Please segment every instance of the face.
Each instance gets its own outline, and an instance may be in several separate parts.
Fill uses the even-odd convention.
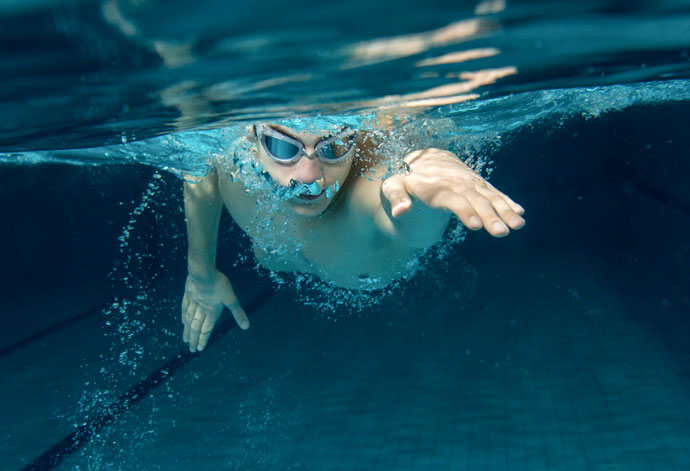
[[[297,132],[287,127],[276,125],[263,125],[261,129],[270,137],[278,138],[283,135],[303,145],[304,150],[295,161],[287,162],[280,162],[270,156],[260,137],[257,141],[257,159],[278,185],[285,187],[292,187],[297,186],[296,194],[286,200],[286,206],[299,216],[308,217],[314,217],[323,214],[328,208],[343,185],[351,169],[355,153],[353,149],[341,159],[332,161],[322,160],[316,155],[317,146],[322,149],[331,135],[322,135],[305,132]],[[275,140],[271,142],[283,145],[281,141]],[[259,137],[263,132],[259,131]]]

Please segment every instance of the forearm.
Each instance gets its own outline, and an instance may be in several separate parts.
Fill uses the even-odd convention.
[[[223,203],[218,186],[217,172],[213,169],[207,176],[199,178],[193,183],[184,182],[184,202],[188,242],[188,270],[190,275],[203,279],[209,279],[213,277],[216,271],[216,256],[219,222]]]

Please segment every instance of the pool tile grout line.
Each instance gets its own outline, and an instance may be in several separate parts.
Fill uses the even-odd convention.
[[[57,442],[21,470],[47,471],[55,468],[69,456],[89,443],[91,439],[107,426],[114,422],[125,412],[144,398],[149,396],[152,391],[162,384],[198,356],[185,349],[146,377],[123,394],[115,401],[102,410],[76,430]],[[217,326],[215,336],[210,339],[207,348],[219,342],[236,325],[233,319],[228,318]],[[250,314],[270,299],[274,293],[270,290],[265,290],[246,305],[245,311]]]

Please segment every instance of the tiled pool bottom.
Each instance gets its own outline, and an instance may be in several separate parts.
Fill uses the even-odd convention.
[[[201,355],[77,454],[67,459],[58,469],[91,469],[386,470],[690,470],[690,382],[680,361],[664,345],[657,334],[626,314],[630,302],[612,288],[610,271],[580,257],[550,262],[533,254],[501,270],[479,269],[478,290],[471,299],[458,299],[442,285],[434,297],[408,295],[380,313],[331,321],[302,309],[284,293],[275,295],[252,316],[252,328],[246,332],[234,331]],[[31,445],[31,435],[41,431],[22,429],[22,418],[18,416],[12,434],[27,434],[23,462],[14,461],[7,469],[20,469],[45,448]],[[64,371],[64,381],[83,380],[84,370]],[[41,358],[32,358],[31,370],[41,368]],[[27,395],[35,380],[26,372]],[[66,420],[51,418],[66,427]]]

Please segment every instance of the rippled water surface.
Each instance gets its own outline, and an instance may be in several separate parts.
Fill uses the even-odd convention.
[[[688,98],[690,5],[687,1],[506,2],[502,0],[475,2],[349,2],[337,5],[302,1],[285,3],[262,0],[254,2],[123,0],[99,1],[6,2],[0,12],[2,50],[0,106],[6,118],[0,126],[0,150],[6,163],[16,157],[6,155],[22,151],[89,148],[122,143],[184,131],[301,116],[380,113],[448,116],[473,130],[505,132],[550,115],[597,114],[633,104],[681,100]],[[182,137],[193,152],[206,153],[217,141]],[[155,147],[157,158],[181,167],[174,143],[166,156],[163,148]],[[114,155],[82,153],[84,160],[112,160]]]

